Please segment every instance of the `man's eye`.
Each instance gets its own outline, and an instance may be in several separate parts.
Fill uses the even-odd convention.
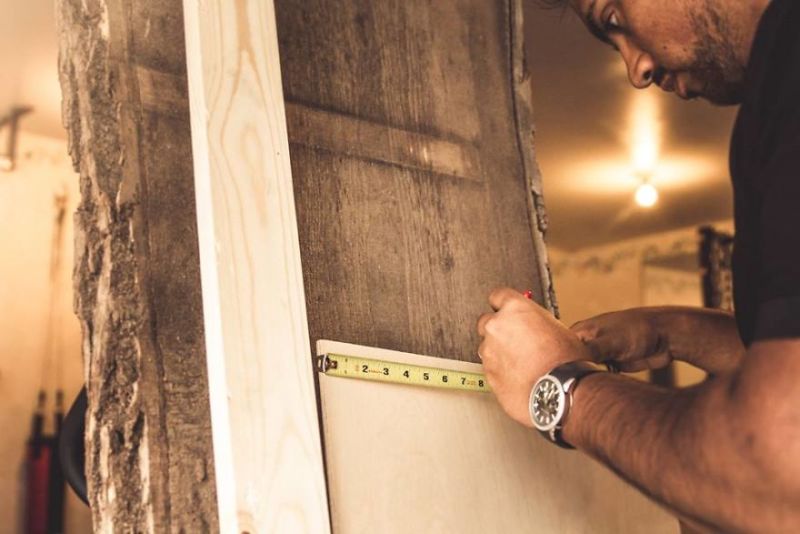
[[[620,26],[617,14],[613,11],[606,20],[605,27],[606,31],[609,32],[620,30]]]

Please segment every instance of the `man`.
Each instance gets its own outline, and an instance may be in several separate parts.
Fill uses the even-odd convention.
[[[736,238],[734,260],[735,318],[717,311],[679,308],[633,309],[589,319],[568,329],[543,310],[512,289],[498,289],[489,298],[495,312],[480,317],[477,330],[484,339],[479,349],[487,377],[505,411],[520,423],[538,428],[550,440],[585,451],[692,524],[715,531],[800,532],[800,0],[574,0],[570,3],[593,34],[619,51],[627,67],[631,83],[640,90],[655,84],[684,98],[703,97],[717,104],[741,104],[731,148],[731,169],[735,195]],[[683,360],[709,371],[709,380],[691,389],[664,389],[609,372],[595,372],[590,364],[563,365],[573,361],[612,361],[624,371],[662,367],[674,359]]]

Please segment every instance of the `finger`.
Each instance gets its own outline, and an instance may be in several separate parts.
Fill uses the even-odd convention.
[[[591,353],[595,361],[618,360],[622,360],[627,359],[630,355],[631,346],[629,340],[623,336],[599,335],[596,337],[588,337],[594,335],[589,332],[585,332],[578,336]]]
[[[486,325],[489,320],[496,314],[493,313],[486,313],[481,315],[477,323],[477,329],[479,336],[484,337],[486,336]]]
[[[617,362],[620,371],[628,373],[637,372],[647,370],[652,370],[661,369],[669,365],[672,360],[671,355],[667,352],[662,352],[643,359],[625,361]]]
[[[653,370],[657,369],[661,369],[667,367],[671,363],[672,359],[670,352],[663,352],[647,358],[645,362],[649,369]]]
[[[595,323],[590,320],[583,320],[577,322],[570,327],[570,330],[579,337],[582,341],[588,341],[597,337],[600,332],[600,328]]]
[[[477,353],[482,362],[484,368],[491,367],[492,360],[491,356],[491,352],[488,345],[486,340],[479,345]]]
[[[511,288],[497,288],[489,295],[489,302],[491,306],[496,312],[511,302],[528,302],[522,294]]]
[[[577,334],[580,333],[589,337],[595,337],[599,335],[603,326],[612,326],[620,322],[620,316],[625,312],[608,312],[578,321],[571,326],[570,329]]]
[[[639,360],[635,360],[615,362],[616,366],[619,371],[625,373],[634,373],[649,369],[645,361],[646,360]]]

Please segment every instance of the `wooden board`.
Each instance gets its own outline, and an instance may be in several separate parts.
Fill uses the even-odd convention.
[[[181,0],[60,0],[56,3],[60,43],[59,68],[63,97],[63,116],[75,169],[80,172],[81,201],[75,216],[74,306],[82,327],[88,397],[86,449],[88,491],[95,531],[164,532],[202,532],[218,530],[205,357],[190,134],[187,97]]]
[[[212,425],[220,526],[222,532],[328,532],[329,524],[312,364],[304,296],[273,4],[271,0],[199,3],[185,0],[184,5],[201,268]]]
[[[458,392],[320,375],[321,401],[333,529],[336,534],[434,532],[441,533],[532,532],[612,534],[637,533],[678,533],[677,521],[598,464],[578,452],[561,450],[505,416],[491,394]],[[321,340],[317,345],[318,354],[329,352],[481,373],[479,365]]]
[[[474,326],[479,315],[488,310],[487,296],[494,287],[504,285],[533,290],[539,303],[553,307],[542,235],[545,224],[541,202],[541,189],[533,155],[528,79],[523,66],[520,0],[449,0],[276,0],[282,71],[311,339],[327,338],[476,362],[475,349],[479,342]]]

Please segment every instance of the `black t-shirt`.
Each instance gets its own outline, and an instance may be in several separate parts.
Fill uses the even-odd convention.
[[[733,261],[735,309],[740,334],[746,346],[757,340],[800,337],[800,0],[773,0],[759,23],[745,79],[745,93],[732,138],[730,166],[734,190],[736,234]]]

